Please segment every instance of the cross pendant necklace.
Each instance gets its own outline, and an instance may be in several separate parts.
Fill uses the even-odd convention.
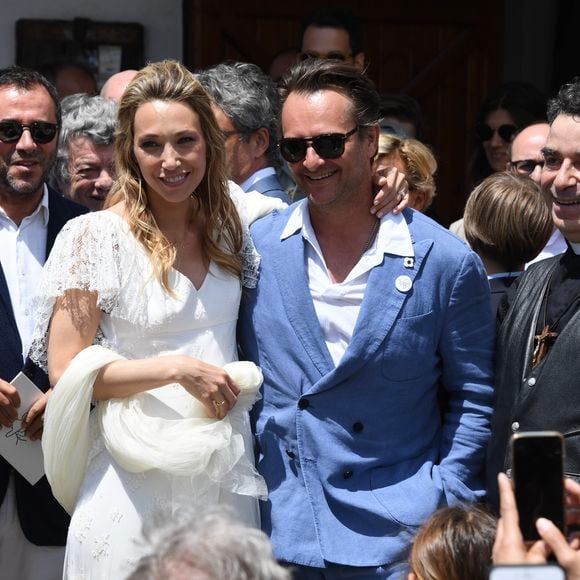
[[[540,334],[534,336],[534,349],[532,361],[532,369],[539,365],[541,361],[545,358],[548,353],[549,349],[553,344],[559,333],[550,330],[550,326],[546,323]]]

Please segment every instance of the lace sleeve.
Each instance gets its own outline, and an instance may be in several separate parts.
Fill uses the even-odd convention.
[[[241,254],[242,260],[242,284],[247,288],[255,288],[257,284],[260,261],[260,257],[254,245],[250,234],[249,227],[256,220],[269,214],[277,209],[283,209],[288,205],[277,198],[269,197],[261,194],[255,191],[245,192],[237,185],[233,181],[228,181],[230,195],[235,205],[241,220],[243,229],[243,246]]]
[[[119,230],[111,219],[103,219],[99,212],[78,217],[68,222],[58,235],[44,268],[42,278],[34,302],[36,318],[36,325],[29,354],[30,358],[46,371],[47,365],[47,334],[55,303],[67,290],[76,289],[97,293],[97,306],[104,312],[111,314],[118,308],[118,298],[123,268],[120,251]],[[99,332],[95,338],[94,344],[103,344],[103,335]]]

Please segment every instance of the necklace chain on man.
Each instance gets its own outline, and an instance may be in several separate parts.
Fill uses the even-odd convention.
[[[376,219],[374,223],[369,236],[365,244],[357,261],[365,254],[365,252],[369,250],[374,241],[378,231],[380,223],[380,219]]]

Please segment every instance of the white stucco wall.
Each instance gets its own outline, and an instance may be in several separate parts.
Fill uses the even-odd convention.
[[[152,61],[168,58],[182,59],[182,0],[0,0],[0,68],[15,64],[16,47],[15,28],[16,21],[22,18],[33,19],[56,19],[71,20],[75,18],[86,18],[98,21],[127,22],[141,23],[144,27],[145,37],[145,61]]]

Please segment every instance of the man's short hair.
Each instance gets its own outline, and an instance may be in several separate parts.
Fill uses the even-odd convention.
[[[81,137],[87,137],[97,145],[114,145],[116,126],[116,106],[114,102],[99,96],[93,96],[80,93],[66,97],[62,101],[62,121],[56,161],[51,173],[51,184],[60,191],[68,192],[70,184],[69,161],[69,145],[75,139]]]
[[[276,167],[280,165],[280,161],[277,150],[277,133],[280,104],[276,87],[272,79],[267,75],[255,64],[238,62],[225,62],[199,72],[198,79],[202,85],[208,92],[216,105],[230,118],[236,130],[240,132],[242,140],[246,142],[251,134],[261,128],[267,128],[269,136],[269,144],[266,154],[269,165]]]
[[[517,271],[517,267],[534,259],[546,244],[553,230],[552,218],[539,186],[528,177],[507,172],[498,172],[485,179],[471,193],[467,202],[464,214],[464,224],[466,239],[474,251],[479,255],[497,262],[508,271]]]
[[[11,87],[15,87],[24,91],[32,91],[36,86],[41,86],[45,88],[49,94],[55,106],[55,110],[56,122],[60,127],[62,114],[60,100],[55,87],[45,76],[34,70],[14,65],[0,70],[0,88]]]
[[[316,59],[299,63],[291,69],[281,82],[280,89],[282,104],[284,104],[289,95],[294,92],[301,94],[310,94],[323,90],[333,90],[343,94],[353,102],[353,116],[358,127],[369,127],[375,125],[380,117],[380,98],[372,79],[351,64],[340,61]]]
[[[548,120],[551,125],[558,115],[576,116],[580,116],[580,77],[575,77],[571,82],[563,85],[559,90],[557,96],[549,101],[548,106]]]
[[[320,28],[336,28],[346,30],[349,36],[350,49],[354,57],[362,51],[362,38],[360,21],[353,12],[346,8],[338,7],[323,7],[315,11],[305,18],[302,23],[301,38],[308,27],[312,26]]]

